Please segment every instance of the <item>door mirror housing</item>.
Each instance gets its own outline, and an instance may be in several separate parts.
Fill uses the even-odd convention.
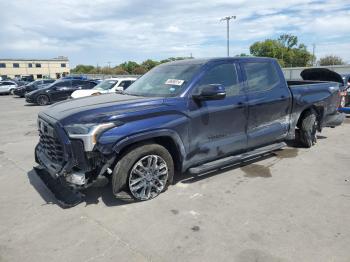
[[[226,96],[225,88],[221,85],[217,84],[212,84],[208,85],[204,85],[199,87],[198,90],[199,90],[197,94],[193,94],[192,98],[193,97],[196,100],[220,100],[225,98]]]

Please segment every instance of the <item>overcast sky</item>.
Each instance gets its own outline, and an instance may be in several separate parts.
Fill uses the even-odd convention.
[[[316,43],[316,54],[318,58],[327,54],[339,55],[350,63],[350,1],[340,0],[311,1],[307,0],[274,0],[270,1],[252,0],[204,0],[200,1],[178,0],[97,0],[91,1],[77,0],[0,0],[0,41],[0,58],[50,58],[60,55],[68,56],[73,66],[79,63],[105,66],[109,60],[112,66],[128,60],[140,62],[149,58],[158,60],[174,56],[186,56],[203,57],[226,56],[226,23],[219,20],[222,16],[237,15],[237,20],[231,22],[231,55],[242,53],[249,53],[249,47],[253,42],[276,37],[283,33],[295,34],[312,52],[312,43]]]

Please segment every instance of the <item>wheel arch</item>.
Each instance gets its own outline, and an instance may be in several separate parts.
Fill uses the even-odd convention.
[[[147,132],[133,135],[123,139],[116,143],[113,147],[113,151],[120,156],[122,155],[131,148],[144,144],[149,143],[155,143],[161,145],[168,150],[172,157],[174,162],[174,166],[175,170],[181,172],[183,160],[185,159],[185,148],[183,143],[181,139],[178,134],[174,131],[170,130],[159,130],[155,131]]]

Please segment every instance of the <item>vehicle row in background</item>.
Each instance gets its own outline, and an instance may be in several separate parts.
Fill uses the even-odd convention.
[[[97,95],[109,93],[114,93],[119,91],[121,92],[128,88],[137,78],[110,78],[103,81],[90,90],[78,90],[72,93],[71,98],[79,98],[93,95]]]
[[[47,86],[56,81],[53,79],[40,79],[32,82],[23,86],[16,87],[13,91],[13,94],[20,97],[24,97],[26,93],[32,92],[33,91]]]
[[[80,89],[91,89],[97,85],[97,81],[93,80],[68,79],[61,79],[63,80],[58,80],[46,87],[35,90],[26,94],[25,95],[26,102],[41,105],[45,105],[59,101],[65,100],[70,97],[73,92]]]

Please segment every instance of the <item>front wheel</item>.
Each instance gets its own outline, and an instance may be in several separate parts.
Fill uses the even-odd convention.
[[[113,192],[116,196],[120,190],[127,189],[136,200],[143,201],[152,199],[158,196],[161,192],[165,191],[169,183],[173,179],[174,169],[173,159],[167,149],[160,145],[156,144],[145,144],[129,149],[122,157],[115,166],[112,179]]]
[[[14,89],[11,89],[10,91],[10,95],[14,95]]]
[[[317,116],[315,111],[314,110],[310,110],[305,113],[301,121],[299,135],[300,135],[299,140],[302,145],[308,148],[312,146],[317,142],[317,138],[316,134],[317,130]]]
[[[50,101],[49,97],[46,95],[39,95],[37,98],[37,104],[41,106],[48,105]]]

